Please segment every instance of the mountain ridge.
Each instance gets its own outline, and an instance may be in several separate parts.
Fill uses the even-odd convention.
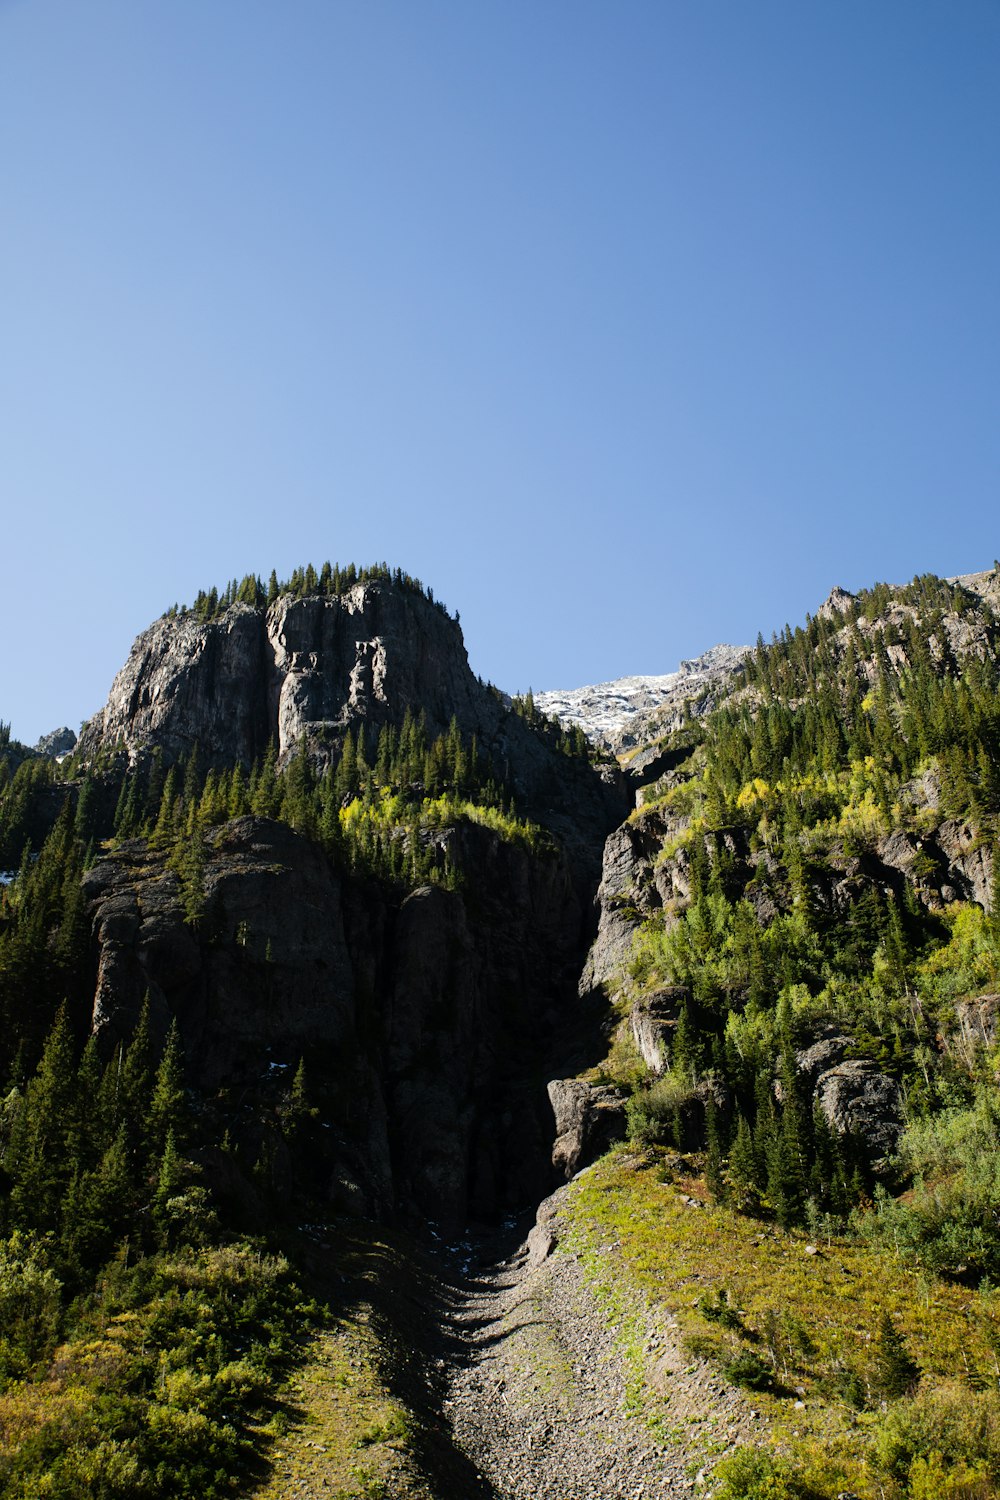
[[[724,1500],[756,1500],[761,1485],[784,1500],[927,1500],[941,1476],[934,1436],[946,1422],[954,1471],[1000,1485],[1000,1445],[991,1445],[993,1282],[1000,1274],[1000,1129],[994,1053],[1000,1009],[1000,570],[831,595],[805,623],[732,658],[716,651],[675,675],[650,720],[631,715],[628,772],[589,756],[529,698],[511,701],[472,676],[457,619],[402,579],[304,574],[285,596],[247,580],[148,627],[68,759],[0,747],[0,841],[14,878],[0,888],[0,1047],[11,1084],[1,1112],[3,1271],[48,1296],[52,1319],[24,1332],[7,1401],[37,1404],[39,1382],[62,1379],[85,1419],[41,1418],[41,1439],[0,1455],[0,1480],[15,1500],[29,1500],[40,1474],[85,1473],[110,1432],[135,1473],[177,1474],[180,1488],[218,1495],[211,1447],[177,1454],[163,1434],[187,1421],[193,1380],[215,1452],[266,1451],[246,1390],[276,1391],[275,1351],[294,1335],[277,1263],[263,1272],[259,1246],[282,1244],[327,1275],[367,1220],[433,1236],[542,1202],[524,1249],[485,1278],[448,1286],[440,1338],[404,1351],[428,1376],[413,1402],[440,1448],[392,1418],[416,1475],[400,1495],[448,1494],[446,1472],[523,1500],[525,1484],[574,1485],[574,1453],[596,1487],[607,1447],[618,1472],[685,1495],[697,1470]],[[164,1310],[151,1288],[189,1278],[205,1317],[244,1305],[225,1271],[255,1263],[273,1325],[238,1375],[181,1330],[158,1363]],[[601,1349],[599,1302],[638,1339],[605,1397],[550,1359],[564,1327],[582,1352]],[[518,1425],[477,1413],[477,1365],[495,1353],[538,1424],[529,1463]],[[109,1328],[125,1384],[98,1405],[73,1365]],[[619,1395],[654,1424],[658,1444],[636,1449],[636,1426],[600,1421]],[[531,1320],[481,1335],[481,1318],[519,1307],[522,1289],[537,1300]],[[373,1285],[395,1274],[376,1238]],[[399,1359],[398,1337],[384,1331],[383,1370]],[[671,1425],[683,1411],[700,1424],[680,1441]],[[835,1317],[809,1289],[835,1287]],[[365,1313],[341,1304],[342,1327]]]

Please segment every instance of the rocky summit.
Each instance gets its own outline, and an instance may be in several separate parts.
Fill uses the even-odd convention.
[[[543,691],[534,696],[539,709],[567,723],[578,724],[594,742],[619,752],[644,743],[671,728],[678,728],[687,715],[708,713],[732,683],[750,648],[720,644],[694,659],[682,661],[677,671],[657,676],[631,676],[577,689]]]
[[[268,608],[235,602],[209,621],[192,612],[161,618],[138,637],[103,709],[83,729],[77,749],[82,764],[122,752],[131,763],[157,749],[169,763],[197,748],[206,766],[250,765],[274,745],[280,769],[304,746],[312,762],[324,766],[340,752],[347,731],[376,732],[384,725],[401,723],[406,710],[423,717],[431,734],[447,730],[452,720],[490,759],[529,812],[558,833],[582,861],[592,863],[606,825],[622,807],[622,780],[611,767],[598,777],[569,758],[556,758],[544,738],[510,708],[510,699],[478,680],[470,669],[459,623],[420,591],[381,579],[357,583],[332,596],[280,597]]]
[[[458,619],[400,570],[323,567],[214,589],[146,629],[80,739],[60,729],[29,750],[0,723],[0,1105],[0,1491],[11,1500],[239,1495],[446,1500],[609,1500],[706,1494],[720,1500],[983,1500],[999,1492],[1000,1107],[996,1084],[1000,962],[1000,570],[831,593],[804,622],[750,648],[716,647],[673,673],[512,700],[470,670]]]

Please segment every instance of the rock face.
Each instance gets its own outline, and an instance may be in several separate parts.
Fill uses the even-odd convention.
[[[77,743],[77,735],[69,728],[65,726],[54,730],[40,738],[35,748],[37,753],[44,756],[55,758],[59,758],[72,752]]]
[[[555,1121],[555,1140],[552,1150],[552,1163],[558,1176],[567,1181],[581,1168],[588,1165],[617,1141],[625,1138],[624,1099],[617,1089],[606,1086],[595,1086],[578,1079],[556,1079],[548,1084],[548,1094]]]
[[[425,715],[430,733],[446,731],[453,717],[510,783],[527,813],[560,836],[580,863],[595,872],[602,839],[628,809],[624,779],[611,767],[602,776],[578,759],[560,755],[511,709],[502,695],[482,684],[470,670],[459,624],[421,594],[384,581],[359,583],[339,597],[280,597],[266,611],[236,602],[217,620],[202,622],[193,614],[162,618],[141,634],[113,684],[106,707],[85,726],[78,749],[85,760],[121,748],[132,761],[158,747],[168,763],[197,746],[204,765],[252,764],[274,743],[283,765],[304,741],[318,763],[338,752],[348,729],[401,722],[406,711]]]
[[[106,707],[86,727],[80,742],[84,755],[122,745],[133,759],[142,749],[158,745],[169,760],[197,745],[215,763],[251,762],[274,741],[283,760],[296,750],[303,734],[319,747],[339,742],[347,728],[362,720],[376,724],[400,717],[406,706],[425,711],[431,724],[445,728],[454,712],[463,725],[476,717],[472,703],[477,682],[469,670],[458,624],[421,596],[386,583],[364,583],[337,597],[280,598],[265,611],[237,602],[218,619],[202,623],[194,614],[159,619],[140,636],[112,687]]]
[[[627,972],[635,936],[645,919],[664,904],[665,891],[660,880],[661,866],[656,862],[664,841],[672,827],[659,809],[641,809],[607,837],[604,849],[601,881],[597,892],[598,926],[580,981],[581,994],[601,987],[609,996],[618,993],[627,984]]]
[[[282,824],[248,816],[224,825],[210,839],[205,872],[206,913],[197,930],[184,920],[177,877],[142,843],[125,844],[87,873],[84,889],[92,918],[97,965],[93,1028],[107,1051],[131,1033],[147,993],[154,1027],[162,1034],[175,1017],[181,1030],[191,1082],[219,1113],[219,1124],[253,1161],[271,1140],[266,1123],[281,1106],[301,1057],[321,1108],[309,1171],[322,1172],[327,1194],[339,1208],[370,1214],[429,1217],[447,1224],[520,1206],[550,1188],[551,1117],[539,1076],[560,1035],[579,952],[580,909],[566,862],[555,853],[541,860],[474,825],[453,831],[451,857],[468,875],[462,894],[425,886],[394,902],[386,890],[339,876],[317,848]]]
[[[630,1015],[630,1023],[633,1039],[643,1060],[652,1073],[659,1075],[666,1071],[670,1061],[672,1036],[684,1001],[688,996],[688,991],[683,986],[668,986],[642,996],[633,1003]]]
[[[853,1044],[852,1038],[842,1035],[833,1035],[819,1039],[807,1048],[795,1052],[796,1071],[802,1075],[811,1092],[815,1090],[817,1080],[831,1069],[840,1064]]]
[[[815,1087],[815,1100],[831,1127],[840,1134],[849,1134],[863,1144],[873,1158],[886,1158],[895,1151],[902,1131],[901,1098],[899,1088],[894,1080],[878,1070],[873,1062],[856,1059],[844,1061],[818,1076]]]
[[[1000,994],[984,994],[959,1002],[956,1009],[962,1039],[974,1047],[994,1047],[1000,1035]]]

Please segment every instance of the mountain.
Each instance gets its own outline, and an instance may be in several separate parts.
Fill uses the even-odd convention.
[[[537,708],[564,723],[578,725],[595,743],[620,753],[680,726],[686,715],[700,715],[711,711],[732,683],[737,669],[751,648],[718,645],[693,660],[683,661],[675,672],[657,676],[633,676],[575,689],[546,691],[533,695]]]
[[[113,684],[105,708],[84,727],[77,748],[77,764],[90,765],[117,754],[133,765],[156,749],[168,765],[197,748],[203,767],[251,766],[273,745],[279,771],[303,748],[314,765],[323,769],[340,756],[347,733],[362,731],[375,743],[383,725],[401,727],[406,712],[422,717],[428,737],[447,733],[453,721],[464,740],[475,743],[527,813],[557,833],[582,861],[592,863],[605,823],[620,805],[621,779],[605,770],[604,783],[575,757],[557,755],[561,740],[511,710],[510,700],[479,680],[470,670],[459,623],[419,588],[378,574],[330,593],[282,594],[271,604],[234,601],[209,619],[195,610],[161,618],[139,636]]]
[[[1000,1481],[994,1398],[1000,1137],[995,1058],[1000,1010],[1000,574],[833,591],[812,617],[751,649],[717,648],[670,675],[512,702],[470,671],[458,621],[406,574],[324,568],[210,591],[145,630],[79,742],[37,753],[0,741],[0,867],[19,871],[0,891],[0,1153],[0,1292],[13,1308],[0,1349],[5,1408],[0,1474],[4,1494],[111,1495],[249,1492],[271,1443],[275,1392],[306,1326],[320,1330],[349,1408],[368,1388],[386,1403],[346,1447],[335,1487],[353,1497],[377,1484],[357,1455],[377,1447],[401,1496],[496,1493],[572,1492],[574,1446],[594,1486],[605,1458],[590,1425],[600,1419],[612,1469],[654,1494],[686,1494],[700,1467],[725,1499],[995,1493]],[[430,1234],[492,1225],[539,1205],[524,1253],[466,1281]],[[617,1396],[578,1404],[578,1373],[611,1358],[600,1307],[610,1308],[631,1362],[621,1382],[647,1436],[618,1425]],[[498,1381],[476,1385],[487,1354],[530,1417],[531,1455],[497,1448],[520,1441]],[[450,1366],[463,1411],[450,1414],[437,1381]],[[621,764],[584,744],[579,728],[621,748]],[[292,1273],[316,1286],[312,1312]]]

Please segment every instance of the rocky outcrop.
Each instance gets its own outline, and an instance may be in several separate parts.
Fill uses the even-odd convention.
[[[946,864],[946,873],[940,887],[941,899],[946,902],[962,899],[974,901],[986,910],[991,909],[992,857],[988,848],[984,847],[969,824],[956,820],[946,820],[939,825],[935,837]]]
[[[580,1079],[556,1079],[548,1084],[548,1094],[555,1122],[555,1140],[552,1150],[552,1164],[559,1179],[566,1181],[610,1148],[612,1144],[625,1138],[624,1096],[611,1086],[591,1085]]]
[[[974,1048],[982,1047],[993,1048],[1000,1037],[1000,994],[984,994],[958,1002],[956,1009],[961,1039]]]
[[[674,827],[658,808],[641,809],[610,834],[604,845],[601,881],[597,893],[598,919],[597,932],[586,961],[580,981],[581,994],[601,987],[609,996],[618,993],[625,984],[634,938],[646,919],[663,905],[664,891],[658,859],[664,840]]]
[[[852,607],[857,601],[855,595],[839,586],[834,586],[827,598],[817,611],[817,617],[826,620],[833,620],[849,612]]]
[[[97,980],[92,1024],[106,1054],[131,1033],[147,993],[154,1027],[162,1035],[174,1017],[180,1028],[192,1085],[251,1167],[265,1155],[277,1174],[307,1172],[340,1211],[429,1218],[448,1224],[519,1207],[551,1187],[551,1115],[539,1074],[561,1043],[579,955],[580,905],[566,862],[554,852],[539,858],[474,824],[446,831],[451,862],[466,875],[462,892],[422,886],[401,900],[389,890],[337,874],[319,849],[282,824],[247,816],[212,833],[204,862],[205,913],[197,926],[185,921],[178,880],[160,853],[126,842],[88,872],[83,886],[93,926]],[[304,1058],[318,1114],[308,1151],[292,1160],[274,1130],[300,1058]]]
[[[919,898],[930,908],[938,908],[959,900],[976,902],[986,910],[990,910],[992,886],[992,854],[968,823],[960,820],[948,819],[940,822],[932,832],[921,836],[911,831],[895,830],[878,841],[877,856],[887,869],[898,871],[913,887]],[[932,779],[928,776],[923,779],[925,783]]]
[[[633,1039],[643,1060],[652,1073],[659,1075],[668,1069],[671,1052],[671,1039],[685,999],[689,998],[689,991],[684,986],[665,986],[653,992],[642,995],[633,1003],[630,1014],[630,1027]]]
[[[842,1135],[851,1135],[875,1159],[885,1159],[895,1152],[902,1130],[902,1101],[898,1084],[869,1061],[860,1058],[841,1062],[818,1077],[815,1087],[815,1101],[833,1130]]]
[[[52,758],[59,759],[71,753],[77,744],[77,737],[74,731],[68,727],[64,726],[48,733],[40,738],[35,747],[36,752],[40,755]]]
[[[423,594],[387,581],[359,583],[340,596],[280,597],[265,611],[237,602],[215,620],[202,622],[192,613],[159,619],[136,640],[127,662],[115,679],[105,708],[85,726],[78,748],[83,761],[120,750],[132,761],[157,747],[168,763],[198,746],[203,765],[253,764],[274,743],[283,764],[304,744],[320,765],[338,753],[347,731],[364,725],[373,736],[382,723],[401,723],[407,711],[425,716],[430,734],[446,731],[453,717],[468,740],[473,736],[528,815],[553,831],[594,879],[601,843],[629,808],[624,779],[613,765],[598,772],[579,758],[562,755],[512,709],[503,695],[481,683],[470,670],[459,624]]]
[[[854,1043],[852,1038],[838,1034],[821,1038],[806,1048],[800,1050],[795,1053],[796,1070],[811,1093],[815,1090],[819,1078],[840,1064]]]
[[[140,636],[114,682],[105,709],[86,725],[79,748],[86,757],[122,745],[132,759],[144,749],[158,745],[169,761],[196,745],[212,763],[253,762],[273,741],[283,761],[296,750],[303,736],[318,751],[338,745],[347,729],[360,721],[377,724],[401,718],[406,707],[425,712],[431,725],[444,729],[454,713],[464,725],[473,717],[478,685],[470,672],[457,623],[419,594],[387,583],[360,583],[339,597],[281,597],[265,610],[237,602],[215,620],[202,621],[193,613],[159,619]]]

